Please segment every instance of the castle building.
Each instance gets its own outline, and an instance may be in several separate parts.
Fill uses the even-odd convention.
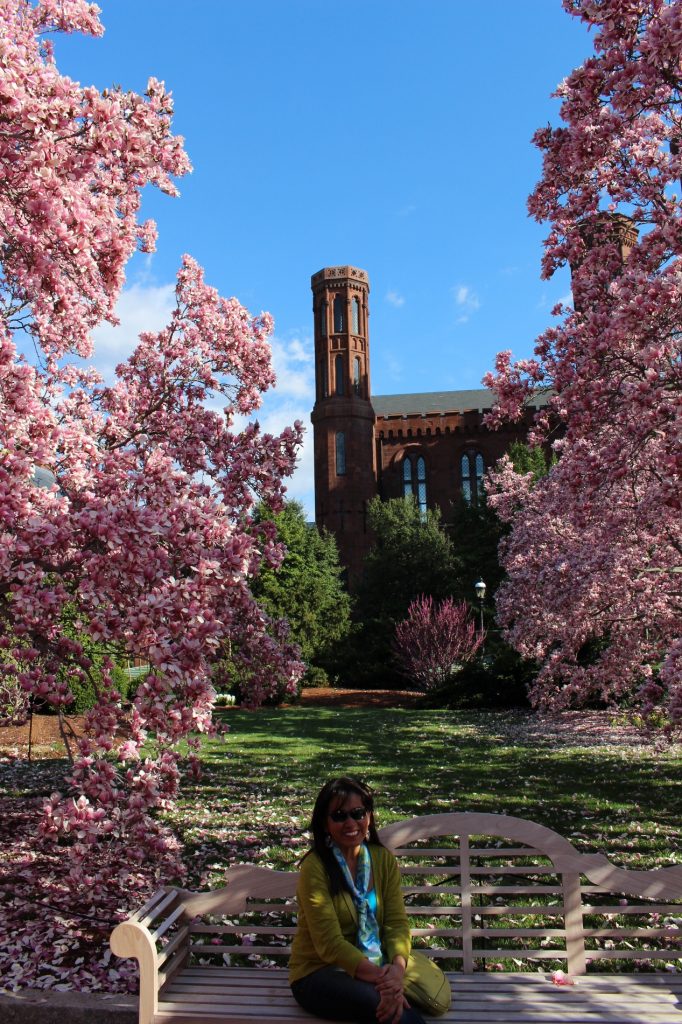
[[[505,453],[514,440],[524,439],[533,414],[528,409],[526,422],[491,431],[483,423],[483,415],[493,404],[494,394],[486,389],[372,396],[370,381],[369,329],[369,280],[366,272],[351,266],[327,267],[312,276],[315,353],[316,398],[311,417],[314,430],[314,457],[316,524],[334,533],[351,588],[361,575],[363,563],[372,541],[367,519],[367,503],[377,494],[384,500],[413,494],[421,508],[439,507],[444,524],[452,523],[454,508],[461,498],[474,505],[480,498],[483,473]]]

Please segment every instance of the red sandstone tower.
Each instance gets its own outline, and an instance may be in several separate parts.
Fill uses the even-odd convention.
[[[374,412],[370,401],[368,309],[369,282],[367,272],[349,266],[324,268],[312,276],[316,374],[316,400],[311,416],[314,432],[316,522],[319,528],[325,527],[336,535],[342,564],[347,567],[350,585],[361,575],[363,556],[367,549],[367,503],[377,492],[373,440]]]

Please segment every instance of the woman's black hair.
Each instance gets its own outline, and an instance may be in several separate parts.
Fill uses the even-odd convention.
[[[330,881],[330,888],[333,896],[343,889],[349,889],[344,876],[328,843],[327,819],[330,805],[334,800],[342,805],[351,795],[358,795],[369,814],[368,839],[370,843],[381,846],[374,818],[374,802],[372,790],[360,780],[352,776],[345,776],[330,780],[323,786],[315,802],[310,826],[313,838],[312,849],[318,854],[324,865]]]

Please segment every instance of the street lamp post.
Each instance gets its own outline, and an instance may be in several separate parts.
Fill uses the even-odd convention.
[[[484,628],[483,607],[486,591],[486,585],[482,578],[480,577],[474,584],[474,590],[479,601],[480,613],[481,652],[483,653],[484,645],[483,646]]]

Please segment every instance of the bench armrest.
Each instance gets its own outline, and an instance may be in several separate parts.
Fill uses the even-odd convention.
[[[139,986],[139,1024],[150,1024],[158,1008],[158,958],[154,941],[147,927],[135,921],[127,920],[116,926],[110,937],[110,946],[114,954],[122,958],[131,957],[138,960],[140,979]]]
[[[114,954],[122,958],[130,957],[138,960],[140,979],[139,1012],[139,1024],[151,1024],[158,1007],[158,996],[160,988],[186,959],[189,942],[189,929],[186,924],[177,929],[182,912],[179,890],[171,888],[159,890],[151,899],[114,929],[110,938],[110,946]]]

